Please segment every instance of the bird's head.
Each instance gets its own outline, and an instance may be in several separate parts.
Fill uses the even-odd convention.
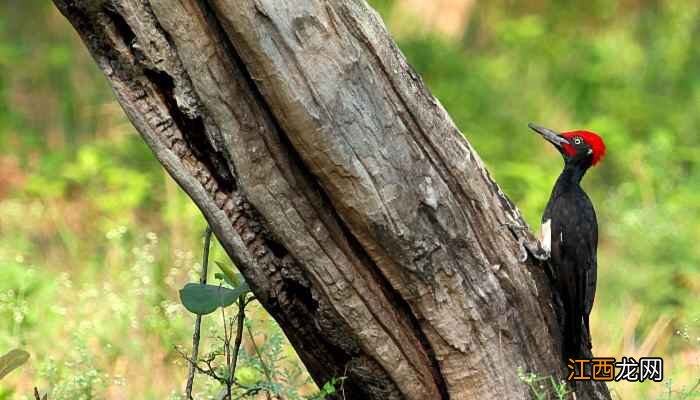
[[[527,125],[557,148],[564,158],[565,162],[578,164],[586,168],[596,165],[604,156],[606,151],[605,145],[601,137],[594,132],[582,130],[578,130],[559,133],[550,129],[546,128],[531,123]]]

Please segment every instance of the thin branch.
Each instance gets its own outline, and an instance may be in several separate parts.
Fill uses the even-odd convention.
[[[221,307],[222,319],[223,323],[224,335],[222,342],[223,342],[224,356],[227,367],[231,364],[230,359],[230,341],[232,334],[227,328],[227,324],[225,311],[225,307]]]
[[[270,384],[272,384],[272,378],[269,370],[256,343],[251,330],[250,325],[246,325],[246,329],[248,333],[252,343],[254,349],[259,359],[264,372],[267,379]],[[266,390],[266,396],[267,400],[271,399],[270,395],[269,390]]]
[[[194,362],[190,361],[190,365],[186,388],[186,399],[193,400],[192,394],[194,378],[197,368],[196,361],[198,357],[200,338],[201,324],[202,316],[197,314],[196,318],[193,339],[192,359]],[[212,233],[211,227],[208,225],[205,232],[204,251],[203,253],[202,268],[200,279],[200,284],[206,284],[207,280],[209,251]]]
[[[227,367],[230,369],[232,363],[231,360],[231,350],[230,346],[232,334],[232,326],[227,330],[227,324],[225,311],[224,307],[221,307],[223,323],[224,333],[223,345],[224,347],[224,355]],[[226,386],[226,391],[230,400],[231,394],[232,380],[228,378],[230,374],[227,374],[224,382]]]
[[[341,378],[341,388],[342,398],[343,400],[346,398],[344,389],[344,385],[345,381],[347,378],[347,373],[348,365],[346,364],[344,368],[343,376]]]
[[[193,365],[197,372],[201,374],[206,375],[217,381],[217,382],[224,383],[226,378],[216,374],[216,368],[212,364],[215,357],[211,357],[207,359],[202,359],[197,361],[188,357],[185,352],[176,347],[175,349],[180,355],[184,359]],[[207,366],[207,370],[199,366],[199,362],[203,362]]]
[[[243,295],[238,298],[238,313],[236,319],[237,327],[233,350],[231,356],[231,362],[229,366],[229,375],[227,378],[227,387],[220,391],[217,397],[218,400],[232,399],[232,394],[231,389],[233,385],[246,388],[235,380],[235,373],[237,366],[237,362],[241,347],[245,318],[245,308],[249,302],[246,298],[246,295]],[[255,388],[247,389],[243,396],[244,397],[249,394],[254,390],[260,390]],[[233,327],[228,328],[232,331]]]
[[[237,329],[233,352],[231,367],[229,369],[230,374],[229,377],[229,381],[232,382],[234,381],[234,376],[237,365],[237,361],[239,353],[241,347],[243,330],[244,326],[245,316],[245,305],[246,307],[245,295],[239,297],[238,301],[239,311],[237,317]],[[231,398],[231,394],[229,390],[229,399]]]

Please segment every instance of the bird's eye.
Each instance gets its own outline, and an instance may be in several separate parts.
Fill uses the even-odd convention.
[[[580,137],[576,137],[575,139],[574,137],[574,142],[576,145],[580,145],[582,143],[582,139]]]

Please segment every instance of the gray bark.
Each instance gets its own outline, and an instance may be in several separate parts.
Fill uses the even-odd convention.
[[[202,210],[213,230],[266,309],[278,321],[315,380],[320,384],[334,377],[347,376],[344,386],[347,399],[524,399],[532,396],[517,377],[517,368],[560,378],[567,372],[560,355],[560,334],[549,280],[543,266],[532,261],[520,262],[518,238],[505,224],[525,225],[518,211],[489,176],[481,160],[399,51],[378,15],[363,0],[53,0],[74,26],[108,79],[123,109],[164,167]],[[580,385],[579,398],[608,399],[605,385]]]

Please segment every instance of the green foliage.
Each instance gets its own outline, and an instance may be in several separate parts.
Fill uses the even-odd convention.
[[[308,400],[321,400],[337,395],[340,390],[342,393],[342,385],[345,377],[340,378],[333,378],[329,381],[324,384],[317,393],[311,396],[307,397]]]
[[[84,342],[85,338],[75,335],[73,341],[74,351],[64,365],[59,365],[55,360],[50,358],[45,360],[40,367],[39,375],[47,381],[51,389],[48,393],[48,398],[55,400],[96,400],[105,398],[105,384],[108,380],[108,376],[97,366],[93,355],[87,348]]]
[[[83,196],[92,200],[97,207],[97,211],[106,216],[119,214],[127,210],[134,210],[154,203],[156,194],[151,183],[158,174],[158,171],[149,171],[151,160],[145,157],[151,157],[143,143],[138,143],[136,136],[128,139],[102,140],[82,146],[70,155],[63,152],[49,153],[41,162],[38,174],[30,176],[25,187],[24,195],[33,197],[47,199]]]
[[[228,307],[237,301],[240,296],[245,295],[249,290],[248,285],[244,283],[234,289],[230,289],[226,287],[195,283],[188,283],[179,292],[181,302],[187,310],[195,314],[202,315],[210,314],[220,307]]]
[[[214,275],[224,283],[233,287],[188,283],[180,292],[180,297],[183,304],[189,311],[201,316],[222,308],[221,319],[223,331],[215,334],[219,341],[204,357],[199,357],[199,335],[202,319],[197,317],[194,328],[195,336],[191,356],[182,355],[192,367],[191,373],[195,371],[210,378],[223,386],[223,393],[228,393],[228,397],[247,398],[254,398],[260,393],[265,393],[268,398],[273,394],[275,398],[292,399],[301,399],[298,384],[303,373],[301,369],[287,369],[280,365],[284,358],[284,349],[285,339],[277,326],[274,334],[259,343],[251,328],[252,322],[248,317],[246,310],[255,297],[249,295],[251,290],[241,275],[225,263],[215,262],[222,272]],[[208,273],[211,229],[206,229],[204,245],[203,273]],[[248,334],[250,346],[253,350],[248,358],[241,351],[244,330]],[[191,398],[191,392],[194,375],[189,374],[185,398]],[[226,309],[236,303],[237,315],[227,318]],[[224,362],[217,362],[218,358],[223,358]],[[200,282],[204,282],[206,277],[201,277]],[[319,393],[330,389],[324,388]]]
[[[242,395],[249,396],[249,398],[255,398],[254,394],[261,392],[268,392],[271,396],[291,400],[301,400],[305,398],[300,392],[300,387],[310,380],[300,365],[291,366],[287,364],[289,358],[286,349],[286,338],[282,332],[276,324],[254,324],[254,321],[246,320],[245,329],[253,351],[243,351],[238,358],[243,372],[241,376],[247,383],[246,387],[237,391]],[[257,332],[264,333],[265,340],[259,340],[260,336]]]
[[[675,388],[673,379],[668,379],[665,385],[666,387],[666,393],[659,398],[659,400],[686,400],[700,398],[700,377],[690,386],[685,386],[678,389]]]
[[[215,260],[215,263],[219,268],[222,272],[220,273],[216,273],[215,276],[216,278],[224,281],[229,285],[234,288],[240,285],[245,282],[240,274],[241,273],[236,273],[234,269],[226,264]]]
[[[567,382],[563,381],[557,381],[551,376],[542,377],[534,373],[525,373],[520,367],[518,370],[518,377],[521,382],[527,385],[530,389],[534,399],[539,400],[563,400],[573,397],[568,395],[572,393],[569,389]]]

